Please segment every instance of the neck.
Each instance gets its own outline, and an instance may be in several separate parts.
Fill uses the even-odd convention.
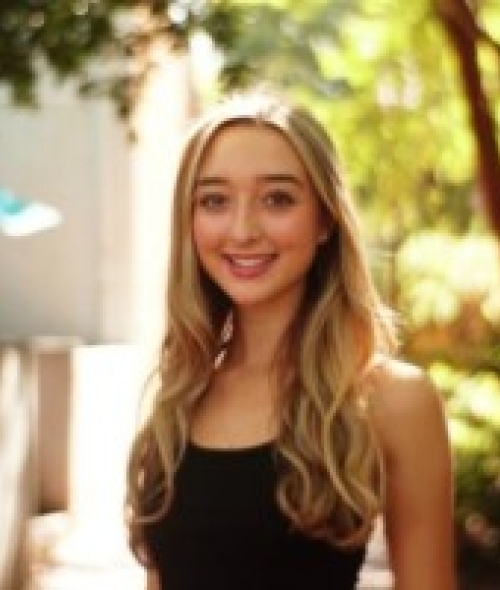
[[[259,313],[253,309],[251,313],[244,310],[236,310],[234,317],[234,330],[228,360],[229,364],[254,370],[264,370],[269,373],[273,373],[279,356],[283,351],[282,347],[287,344],[284,340],[286,331],[292,320],[292,316],[280,314]]]

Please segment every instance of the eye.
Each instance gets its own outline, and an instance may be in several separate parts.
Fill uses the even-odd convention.
[[[265,194],[264,199],[265,204],[270,207],[277,208],[283,208],[288,207],[292,205],[296,202],[296,198],[291,194],[284,190],[281,189],[277,190],[273,190]]]
[[[222,209],[228,202],[228,197],[221,193],[212,192],[214,193],[207,193],[199,195],[196,199],[195,204],[207,210],[213,210],[213,211]]]

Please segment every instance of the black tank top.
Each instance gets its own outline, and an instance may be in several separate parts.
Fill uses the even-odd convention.
[[[343,551],[319,540],[314,540],[298,532],[293,532],[288,522],[279,510],[275,501],[277,470],[272,443],[267,443],[245,449],[229,450],[206,449],[190,443],[176,477],[174,500],[167,515],[160,521],[147,527],[145,533],[147,546],[160,577],[162,590],[354,590],[366,550]]]

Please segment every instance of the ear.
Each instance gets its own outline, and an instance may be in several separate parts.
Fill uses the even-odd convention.
[[[328,210],[323,203],[321,206],[321,211],[319,220],[319,224],[317,241],[317,245],[323,245],[329,240],[333,233],[337,224],[337,221],[333,214]]]
[[[321,245],[327,242],[330,237],[330,232],[329,230],[325,228],[320,233],[317,240],[317,245]]]

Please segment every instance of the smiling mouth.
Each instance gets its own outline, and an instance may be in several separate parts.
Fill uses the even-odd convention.
[[[270,255],[241,257],[229,255],[225,255],[224,258],[227,262],[232,273],[241,278],[255,278],[266,272],[269,267],[278,256],[274,254],[268,254]]]

